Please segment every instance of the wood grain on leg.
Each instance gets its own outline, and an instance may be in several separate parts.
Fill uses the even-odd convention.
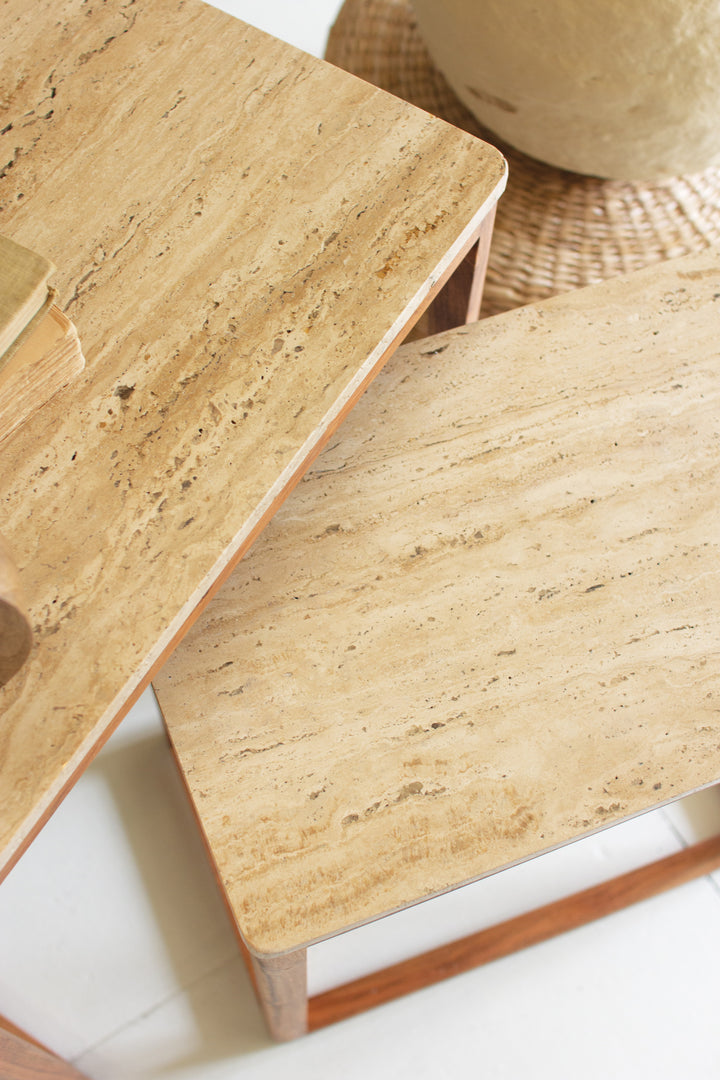
[[[253,979],[258,999],[271,1036],[278,1041],[288,1041],[306,1033],[308,1029],[307,968],[305,948],[283,956],[263,959],[251,955]]]
[[[465,324],[478,321],[480,317],[481,308],[490,250],[496,213],[496,207],[494,206],[481,226],[475,251],[475,259],[472,277],[464,320]]]

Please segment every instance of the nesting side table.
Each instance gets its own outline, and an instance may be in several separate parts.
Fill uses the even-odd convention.
[[[304,962],[312,944],[481,877],[708,785],[720,778],[720,506],[717,495],[720,442],[720,255],[710,252],[599,285],[403,347],[153,682],[183,776],[252,969],[271,1032],[287,1039],[632,901],[720,864],[718,838],[532,916],[307,1000]]]

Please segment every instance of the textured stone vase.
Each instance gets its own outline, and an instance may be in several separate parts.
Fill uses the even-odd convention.
[[[643,180],[698,172],[720,162],[720,0],[428,0],[412,0],[422,35],[434,61],[458,95],[482,123],[516,148],[555,166],[602,177]]]

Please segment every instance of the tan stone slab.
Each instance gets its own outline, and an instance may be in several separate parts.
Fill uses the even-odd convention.
[[[297,948],[661,804],[720,777],[720,253],[663,265],[402,348],[153,683],[222,882],[249,946],[262,955]]]
[[[0,868],[11,863],[62,791],[117,720],[218,578],[237,559],[472,238],[502,189],[506,167],[498,152],[417,110],[194,0],[141,0],[88,5],[77,0],[11,0],[2,7],[0,46],[0,216],[4,232],[54,261],[60,304],[78,327],[88,371],[0,449],[1,530],[19,565],[36,635],[36,648],[23,670],[0,694]]]

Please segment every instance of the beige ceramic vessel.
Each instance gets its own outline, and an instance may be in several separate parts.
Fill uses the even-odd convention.
[[[612,178],[642,180],[699,172],[720,161],[720,48],[720,4],[715,0],[538,0],[413,0],[420,28],[431,55],[460,98],[486,126],[520,150],[550,164],[578,172]]]

